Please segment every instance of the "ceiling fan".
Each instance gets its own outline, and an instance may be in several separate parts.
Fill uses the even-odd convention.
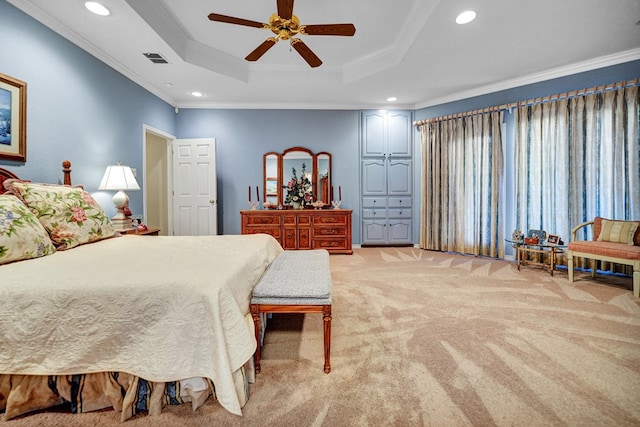
[[[272,14],[268,24],[250,20],[212,13],[207,16],[212,21],[221,22],[258,28],[270,30],[277,36],[270,37],[244,58],[249,61],[256,61],[280,40],[290,40],[291,45],[311,67],[318,67],[323,63],[316,54],[301,40],[294,36],[301,35],[353,36],[356,30],[354,24],[331,24],[301,25],[297,16],[293,15],[294,0],[277,0],[277,13]]]

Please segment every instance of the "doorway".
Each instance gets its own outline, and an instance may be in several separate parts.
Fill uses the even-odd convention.
[[[160,229],[159,235],[217,235],[217,222],[215,154],[215,139],[209,138],[180,140],[171,135],[144,125],[143,130],[143,206],[144,220],[149,227]]]
[[[143,192],[144,196],[143,203],[144,219],[149,227],[161,229],[159,235],[173,235],[173,230],[171,218],[171,206],[170,187],[171,143],[175,140],[174,136],[144,125],[143,140],[144,153],[143,158]]]

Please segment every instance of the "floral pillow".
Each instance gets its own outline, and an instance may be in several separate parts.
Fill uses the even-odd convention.
[[[115,231],[111,222],[97,202],[83,188],[58,185],[39,184],[15,180],[9,180],[4,183],[5,188],[20,198],[37,217],[49,234],[51,240],[58,250],[68,249],[83,244],[115,236]]]
[[[32,212],[16,197],[12,195],[0,195],[0,264],[4,264],[15,261],[41,257],[54,253],[56,250],[51,241],[47,232]]]

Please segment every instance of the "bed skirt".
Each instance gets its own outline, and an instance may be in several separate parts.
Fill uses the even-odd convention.
[[[6,420],[35,411],[41,410],[61,405],[67,405],[70,413],[80,413],[109,408],[121,413],[121,422],[146,411],[150,415],[159,415],[164,406],[191,403],[194,412],[211,397],[215,400],[215,388],[212,380],[200,378],[169,382],[151,382],[130,374],[118,372],[103,372],[77,375],[0,375],[0,412],[4,411]],[[244,366],[234,373],[234,381],[244,407],[249,395],[247,371]]]

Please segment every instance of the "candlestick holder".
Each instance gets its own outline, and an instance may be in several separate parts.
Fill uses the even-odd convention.
[[[251,209],[252,210],[256,210],[259,205],[260,202],[258,201],[249,201],[249,205]]]
[[[332,201],[332,204],[334,209],[338,209],[339,208],[341,204],[341,200],[336,200]]]

